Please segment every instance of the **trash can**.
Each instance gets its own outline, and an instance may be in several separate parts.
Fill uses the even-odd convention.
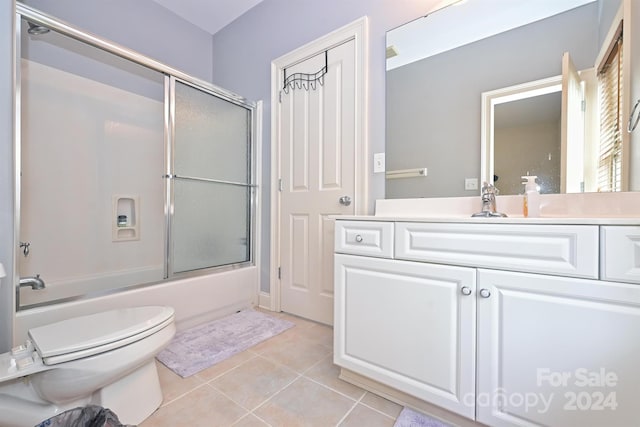
[[[89,405],[84,407],[80,407],[63,412],[42,422],[34,427],[126,427],[119,420],[116,414],[110,410],[96,405]]]

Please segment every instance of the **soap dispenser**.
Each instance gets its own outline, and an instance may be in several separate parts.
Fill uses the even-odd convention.
[[[522,184],[525,184],[525,191],[523,201],[523,217],[540,217],[540,194],[537,188],[536,180],[537,176],[522,176],[522,179],[527,180]]]

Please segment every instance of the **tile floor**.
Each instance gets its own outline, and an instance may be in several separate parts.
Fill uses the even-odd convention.
[[[268,313],[294,322],[296,326],[280,334],[199,373],[184,379],[157,362],[164,399],[160,408],[139,427],[181,426],[288,427],[307,426],[320,427],[343,426],[392,427],[401,410],[401,406],[338,379],[339,370],[332,362],[332,350],[333,330],[329,327],[286,314]]]

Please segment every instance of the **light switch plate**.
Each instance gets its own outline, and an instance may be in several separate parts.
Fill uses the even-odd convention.
[[[385,153],[375,153],[374,156],[374,163],[373,172],[376,173],[381,173],[385,172]]]
[[[478,188],[478,179],[476,178],[466,178],[465,181],[465,190],[477,190]]]

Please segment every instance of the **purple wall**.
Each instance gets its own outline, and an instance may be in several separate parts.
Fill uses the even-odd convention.
[[[265,0],[213,36],[213,83],[251,99],[264,101],[264,111],[262,196],[263,204],[262,221],[263,227],[262,240],[261,289],[267,292],[269,288],[270,209],[271,149],[271,79],[271,62],[279,57],[364,16],[369,17],[369,114],[367,119],[369,124],[369,160],[371,166],[374,153],[385,151],[385,35],[387,31],[425,14],[441,1],[435,0]],[[384,197],[384,174],[371,174],[370,179],[370,212],[373,212],[373,200]]]
[[[151,0],[93,0],[89,1],[75,0],[28,0],[23,3],[108,40],[115,42],[165,64],[206,81],[210,81],[212,69],[212,42],[211,35]]]

